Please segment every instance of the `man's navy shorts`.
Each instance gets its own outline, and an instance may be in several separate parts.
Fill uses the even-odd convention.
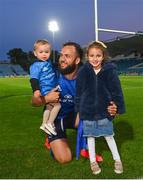
[[[71,112],[67,114],[68,115],[63,118],[57,118],[54,122],[57,134],[58,135],[48,135],[48,137],[49,143],[57,139],[60,139],[67,138],[66,131],[66,129],[75,129],[75,125],[76,115],[74,112]]]

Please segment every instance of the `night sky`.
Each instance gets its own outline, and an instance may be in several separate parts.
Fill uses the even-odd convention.
[[[70,40],[79,43],[83,46],[87,44],[91,41],[95,39],[94,26],[94,0],[0,0],[0,60],[8,60],[6,53],[10,50],[14,48],[21,48],[27,52],[32,50],[34,42],[38,39],[48,39],[51,44],[53,43],[52,33],[48,29],[48,22],[52,20],[56,20],[58,22],[60,30],[55,33],[54,49],[60,50],[62,43]],[[98,0],[98,14],[99,28],[103,28],[123,30],[128,31],[143,31],[143,0]],[[117,34],[99,32],[99,40],[103,41],[109,39],[114,38],[119,35]]]

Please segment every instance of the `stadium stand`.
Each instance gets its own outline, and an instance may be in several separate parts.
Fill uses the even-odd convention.
[[[29,74],[27,72],[22,69],[20,65],[15,65],[8,63],[0,63],[0,77],[4,77],[9,76],[7,77],[16,76],[26,76]]]
[[[134,66],[128,68],[128,70],[130,73],[135,72],[139,75],[143,75],[143,63],[139,63],[141,64],[138,64]]]
[[[126,57],[126,58],[122,56],[123,57],[119,59],[115,58],[111,59],[112,62],[117,65],[117,67],[119,74],[130,75],[143,75],[143,59],[138,57]]]

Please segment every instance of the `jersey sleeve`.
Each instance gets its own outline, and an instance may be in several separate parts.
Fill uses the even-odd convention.
[[[33,79],[34,78],[35,79],[39,79],[40,68],[39,67],[36,63],[35,63],[31,65],[30,68],[30,78]]]
[[[39,83],[39,78],[40,68],[37,63],[35,63],[31,65],[30,68],[30,82],[33,92],[37,90],[40,90]]]
[[[38,79],[32,78],[30,80],[31,87],[34,93],[36,90],[40,90],[39,83]]]

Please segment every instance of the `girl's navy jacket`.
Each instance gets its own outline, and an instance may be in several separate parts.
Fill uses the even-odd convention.
[[[111,120],[113,119],[113,115],[112,117],[108,112],[107,107],[110,105],[110,101],[114,101],[114,102],[117,106],[117,113],[121,114],[125,112],[125,107],[123,95],[119,78],[117,73],[116,66],[110,62],[107,62],[103,64],[102,68],[98,74],[96,75],[91,64],[87,61],[79,70],[77,77],[76,86],[75,107],[76,112],[79,112],[80,116],[80,119],[85,120],[99,120],[104,118],[108,118]]]

